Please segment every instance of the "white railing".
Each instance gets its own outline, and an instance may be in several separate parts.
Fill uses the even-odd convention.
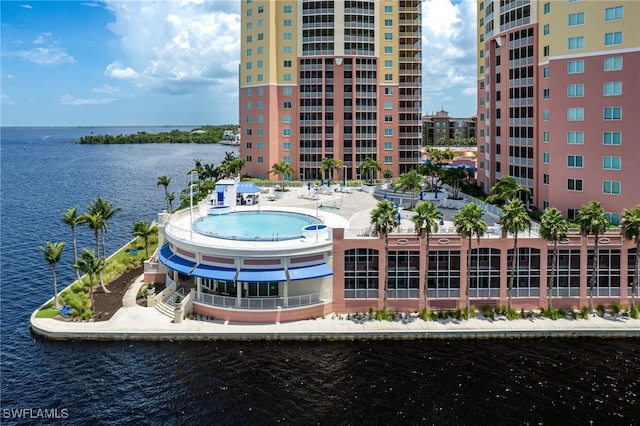
[[[235,309],[258,310],[264,310],[296,308],[321,304],[331,301],[332,297],[331,291],[329,290],[323,292],[297,296],[283,297],[257,297],[239,298],[235,297],[210,294],[196,291],[192,291],[193,298],[193,302],[217,307]]]

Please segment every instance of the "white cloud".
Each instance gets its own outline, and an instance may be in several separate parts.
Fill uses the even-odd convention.
[[[53,47],[48,48],[44,47],[41,47],[28,50],[21,50],[14,53],[14,55],[31,62],[38,64],[50,65],[51,64],[72,63],[76,62],[73,56],[67,54],[64,50]]]
[[[425,113],[432,113],[443,108],[455,117],[470,117],[476,113],[476,83],[477,79],[475,55],[476,49],[476,0],[463,0],[455,5],[449,0],[424,0],[423,5],[423,109]]]
[[[117,99],[111,98],[100,98],[102,99],[88,98],[82,99],[73,97],[67,94],[60,96],[60,103],[64,105],[79,106],[86,105],[90,105],[109,104],[115,101]]]
[[[116,87],[106,84],[105,83],[102,87],[94,88],[93,87],[92,92],[98,93],[109,94],[115,94],[120,93],[120,88]]]
[[[33,44],[43,44],[46,42],[46,38],[52,35],[52,33],[48,32],[38,35],[36,38],[33,42]]]
[[[30,5],[28,4],[24,4],[19,7],[23,8],[28,9],[32,9],[34,8]]]
[[[125,56],[107,67],[106,74],[115,78],[133,79],[138,87],[164,92],[180,94],[197,93],[207,86],[237,86],[237,77],[240,52],[240,28],[239,5],[235,2],[220,2],[184,1],[179,2],[159,1],[133,2],[111,1],[105,2],[107,8],[113,13],[115,20],[107,26],[119,38]],[[230,12],[231,5],[235,11]]]

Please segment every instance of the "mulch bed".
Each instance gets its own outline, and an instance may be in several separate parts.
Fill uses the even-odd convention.
[[[115,313],[119,309],[123,306],[123,296],[129,287],[138,277],[144,273],[144,266],[142,265],[134,269],[127,271],[107,284],[106,286],[110,293],[104,293],[99,285],[94,291],[94,312],[93,321],[108,321]]]

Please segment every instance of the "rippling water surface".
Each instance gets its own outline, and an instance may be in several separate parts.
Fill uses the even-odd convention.
[[[97,194],[123,209],[108,226],[108,251],[113,251],[131,239],[131,224],[140,219],[152,220],[165,205],[163,188],[156,185],[157,177],[164,174],[173,178],[169,189],[178,193],[186,184],[195,157],[212,164],[221,161],[229,146],[171,145],[80,146],[68,141],[91,132],[114,134],[168,129],[2,129],[0,148],[1,184],[0,196],[1,398],[0,423],[5,424],[27,424],[8,415],[10,409],[65,409],[69,417],[45,423],[117,425],[149,423],[158,424],[435,424],[439,425],[526,424],[624,425],[640,423],[640,341],[636,339],[551,339],[517,340],[322,342],[220,342],[194,343],[52,342],[33,337],[28,330],[28,315],[52,294],[50,270],[37,248],[45,240],[66,241],[69,247],[58,267],[59,287],[73,280],[70,230],[60,222],[60,213],[76,204],[83,210]],[[79,232],[80,247],[91,247],[93,237],[85,230]]]

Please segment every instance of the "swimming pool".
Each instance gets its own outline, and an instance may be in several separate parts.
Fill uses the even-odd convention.
[[[242,211],[216,215],[209,215],[196,220],[193,224],[194,231],[204,235],[225,239],[248,241],[272,241],[296,239],[303,237],[303,230],[306,226],[319,223],[318,219],[312,216],[299,213],[275,211],[255,210],[257,211]]]

